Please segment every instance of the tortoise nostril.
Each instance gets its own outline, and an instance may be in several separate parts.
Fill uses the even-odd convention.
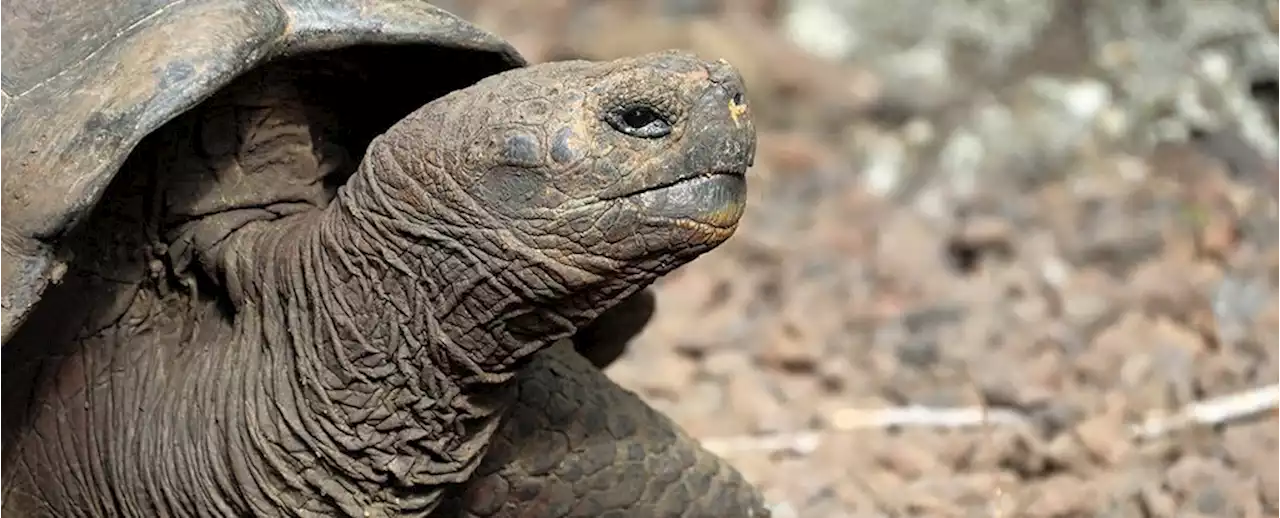
[[[727,61],[722,58],[713,62],[705,62],[708,75],[708,79],[714,87],[718,87],[731,103],[737,106],[742,106],[746,102],[742,80],[737,70]]]

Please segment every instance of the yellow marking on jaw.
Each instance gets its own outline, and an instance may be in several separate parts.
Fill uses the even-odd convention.
[[[728,102],[728,109],[731,117],[736,127],[740,127],[740,117],[744,116],[748,110],[745,102],[742,104],[738,104],[732,97]]]
[[[706,222],[721,227],[734,226],[744,213],[744,203],[736,202],[733,203],[728,203],[714,210],[707,215]]]
[[[677,226],[703,234],[703,236],[714,239],[723,239],[733,234],[744,211],[745,203],[741,202],[735,202],[726,204],[713,210],[696,220],[688,219],[675,219],[671,221]]]
[[[699,233],[701,238],[719,241],[724,240],[731,236],[737,228],[735,227],[727,228],[719,227],[704,223],[689,220],[677,219],[672,221],[676,226]]]

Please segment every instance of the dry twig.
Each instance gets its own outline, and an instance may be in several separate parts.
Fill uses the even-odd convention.
[[[835,413],[830,420],[830,428],[713,438],[702,440],[704,448],[721,455],[745,451],[791,451],[801,454],[813,452],[822,440],[824,432],[845,432],[866,429],[880,429],[898,427],[968,428],[993,424],[1007,425],[1025,423],[1025,418],[1013,411],[1001,409],[990,409],[979,406],[948,408],[912,406],[878,409],[843,409]]]
[[[1172,415],[1150,417],[1131,429],[1134,438],[1147,440],[1156,438],[1195,425],[1215,425],[1254,416],[1269,411],[1275,412],[1280,406],[1280,385],[1275,384],[1246,391],[1188,404]]]

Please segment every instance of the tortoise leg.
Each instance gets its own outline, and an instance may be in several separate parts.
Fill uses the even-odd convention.
[[[539,354],[519,378],[517,401],[473,479],[442,505],[436,516],[482,518],[544,517],[769,517],[760,493],[724,460],[705,450],[672,421],[614,383],[562,342]]]
[[[608,310],[580,330],[573,338],[574,349],[598,368],[606,368],[625,352],[628,343],[643,330],[654,314],[656,303],[652,290],[647,288],[634,294]]]

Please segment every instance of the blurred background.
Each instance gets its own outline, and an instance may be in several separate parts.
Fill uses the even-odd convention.
[[[1277,446],[1274,385],[1277,381],[1277,4],[1265,1],[871,0],[461,0],[435,2],[509,39],[532,61],[580,58],[604,59],[676,47],[731,61],[743,72],[760,135],[747,215],[733,240],[659,283],[657,319],[607,374],[663,411],[763,487],[779,518],[881,516],[1126,517],[1277,516]],[[1208,426],[1186,426],[1207,409]]]

